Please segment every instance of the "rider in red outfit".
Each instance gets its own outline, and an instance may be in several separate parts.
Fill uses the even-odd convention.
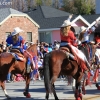
[[[72,28],[70,20],[71,19],[73,15],[70,15],[68,19],[64,21],[61,27],[61,33],[60,34],[61,38],[61,42],[65,42],[69,43],[74,46],[77,46],[76,39],[75,35],[74,34],[72,30],[71,32],[71,26]]]
[[[77,49],[76,37],[75,37],[73,32],[72,32],[70,28],[71,28],[71,24],[70,20],[72,16],[73,15],[69,16],[69,19],[64,21],[64,22],[61,27],[61,34],[60,32],[61,40],[61,46],[68,46],[66,47],[71,48],[71,50],[72,54],[68,52],[66,52],[66,56],[73,60],[77,60],[78,64],[81,65],[82,70],[87,70],[87,66],[89,69],[90,66],[85,56],[81,51]],[[80,55],[84,56],[83,57],[83,59],[79,56],[78,57],[77,52],[81,54]]]
[[[77,46],[76,42],[75,44],[76,38],[77,37],[75,37],[73,32],[70,30],[69,29],[68,36],[65,35],[65,36],[61,34],[60,33],[61,38],[61,42],[67,42],[75,46]]]

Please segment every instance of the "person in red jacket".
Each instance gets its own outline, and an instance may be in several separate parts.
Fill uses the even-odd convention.
[[[76,39],[76,38],[73,31],[71,31],[71,24],[70,19],[71,19],[73,15],[70,15],[68,19],[64,21],[61,27],[60,32],[61,42],[66,42],[72,44],[73,46],[77,46]]]

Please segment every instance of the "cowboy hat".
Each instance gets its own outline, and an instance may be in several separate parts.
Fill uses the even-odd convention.
[[[21,32],[23,32],[23,30],[18,27],[16,27],[15,29],[14,27],[14,32],[12,32],[12,36],[16,35]]]
[[[91,44],[95,44],[95,41],[90,41]]]
[[[81,25],[80,32],[80,33],[86,30],[86,27],[82,26]]]
[[[61,26],[62,27],[71,26],[71,22],[67,20],[65,20]]]

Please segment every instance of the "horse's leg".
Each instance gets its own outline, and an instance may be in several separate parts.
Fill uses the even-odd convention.
[[[97,76],[95,80],[95,83],[98,90],[100,90],[100,86],[99,86],[98,79],[99,79],[98,77],[99,77],[99,72],[98,72],[99,71],[99,69],[97,69],[98,71],[94,72],[97,73],[98,72],[98,74],[96,75]],[[98,65],[97,65],[98,66]]]
[[[25,94],[23,95],[27,97],[25,98],[30,98],[31,96],[29,92],[29,85],[31,80],[30,75],[30,73],[27,73],[26,78],[25,76],[26,86],[23,94]]]
[[[67,76],[68,82],[67,86],[70,85],[71,85],[71,76]]]
[[[55,88],[54,82],[55,82],[58,76],[53,76],[51,79],[50,84],[51,82],[51,88],[53,92],[53,94],[55,98],[55,100],[59,100],[56,93]]]
[[[4,81],[0,81],[0,84],[3,90],[5,95],[7,98],[7,99],[11,99],[6,90],[5,86],[5,82]]]
[[[76,88],[75,90],[75,85],[76,81],[75,83],[76,80],[73,78],[72,88],[75,93]]]
[[[82,89],[81,82],[77,82],[76,80],[76,87],[75,96],[76,100],[82,100]]]

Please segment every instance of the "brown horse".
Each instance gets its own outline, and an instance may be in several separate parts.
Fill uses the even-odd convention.
[[[1,53],[0,56],[0,85],[2,88],[4,92],[6,97],[9,98],[10,98],[10,97],[7,92],[5,86],[5,81],[7,77],[8,72],[9,73],[20,74],[23,76],[24,76],[26,83],[25,89],[23,93],[24,95],[25,96],[29,98],[30,97],[31,97],[29,93],[29,89],[30,79],[30,73],[27,73],[26,70],[27,57],[23,57],[26,59],[24,61],[18,60],[16,60],[14,56],[10,51],[9,53],[7,52],[3,53]],[[37,56],[37,45],[35,44],[31,45],[27,50],[27,51],[32,52],[34,52],[34,56]],[[22,53],[18,53],[18,52],[18,50],[12,50],[13,52],[17,52],[17,53],[17,54],[21,54]]]
[[[46,92],[46,100],[48,100],[49,96],[50,95],[48,94],[53,92],[55,99],[55,100],[59,100],[56,94],[54,83],[60,74],[72,76],[76,81],[76,85],[75,96],[76,100],[79,99],[77,100],[82,100],[81,85],[81,80],[83,76],[83,73],[80,67],[77,62],[66,57],[66,54],[61,50],[57,50],[53,51],[49,53],[46,54],[44,58],[43,66],[44,70],[44,81]]]

